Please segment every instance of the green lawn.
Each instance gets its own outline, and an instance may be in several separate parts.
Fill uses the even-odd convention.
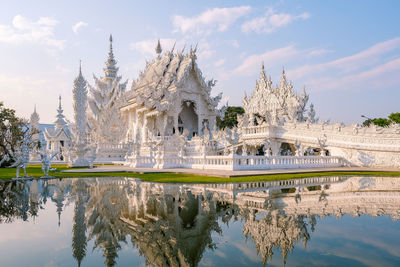
[[[161,173],[148,173],[144,174],[127,172],[113,172],[91,173],[62,173],[59,171],[68,169],[66,165],[55,165],[51,167],[58,169],[50,172],[49,175],[59,178],[76,177],[132,177],[139,178],[144,181],[171,183],[221,183],[244,182],[266,181],[281,180],[310,177],[325,176],[356,175],[383,176],[400,176],[400,172],[379,172],[355,171],[320,172],[289,174],[277,174],[254,176],[246,176],[229,178],[204,176],[189,174],[167,173],[169,172]],[[0,179],[5,180],[9,180],[15,176],[16,170],[15,168],[0,168]],[[29,176],[38,177],[42,176],[41,166],[34,165],[27,168],[27,172]],[[23,174],[22,169],[19,175]]]

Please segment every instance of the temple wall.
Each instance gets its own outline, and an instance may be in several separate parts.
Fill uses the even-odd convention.
[[[356,125],[346,126],[339,124],[311,124],[305,123],[289,123],[279,126],[270,126],[266,125],[247,127],[242,130],[242,140],[248,143],[263,144],[265,138],[293,144],[297,142],[301,145],[303,150],[308,147],[320,148],[322,143],[325,150],[329,151],[330,155],[343,157],[347,162],[348,165],[357,166],[380,167],[400,167],[400,130],[398,126],[393,126],[388,128],[374,127],[361,127]]]

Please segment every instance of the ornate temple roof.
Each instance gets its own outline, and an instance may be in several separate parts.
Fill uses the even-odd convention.
[[[212,80],[206,82],[196,62],[197,57],[196,54],[197,47],[194,49],[191,48],[189,53],[184,54],[184,50],[175,53],[173,48],[161,55],[162,48],[158,43],[156,50],[158,56],[151,61],[147,62],[144,71],[141,72],[138,79],[132,83],[132,89],[126,97],[130,104],[135,103],[139,105],[143,105],[149,109],[155,109],[162,112],[168,109],[169,105],[183,87],[186,80],[192,73],[199,83],[202,90],[202,94],[210,109],[215,109],[223,94],[213,98],[209,95],[216,81]]]
[[[57,119],[54,123],[55,123],[56,128],[60,128],[66,125],[67,123],[64,118],[66,117],[63,114],[63,110],[61,104],[61,94],[59,97],[59,106],[57,110],[58,114],[56,115]]]
[[[289,116],[289,118],[304,122],[305,107],[309,98],[304,89],[300,97],[293,89],[292,83],[287,81],[285,71],[283,68],[279,84],[274,87],[272,85],[272,81],[270,75],[267,79],[263,63],[259,78],[256,82],[255,89],[249,97],[245,94],[242,104],[247,114],[257,114],[264,117],[270,117],[275,115],[275,114],[281,117],[285,116]]]
[[[61,104],[61,96],[59,96],[59,106],[57,110],[58,114],[56,116],[57,119],[54,123],[54,128],[45,128],[44,135],[47,140],[50,139],[55,139],[57,138],[64,132],[67,137],[71,136],[68,127],[68,125],[64,118],[63,111]]]

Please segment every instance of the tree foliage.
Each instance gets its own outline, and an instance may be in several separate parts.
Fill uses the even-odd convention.
[[[380,118],[368,119],[364,121],[362,125],[366,127],[368,127],[372,125],[372,124],[378,126],[383,127],[387,127],[391,125],[393,123],[400,123],[400,113],[392,113],[387,117],[389,118]]]
[[[400,113],[398,112],[396,113],[391,113],[388,117],[392,122],[396,123],[400,123]]]
[[[242,107],[238,106],[229,106],[226,110],[223,119],[217,118],[217,126],[218,128],[223,130],[225,127],[230,128],[236,127],[238,123],[237,119],[237,115],[239,114],[240,115],[244,113],[244,109]]]
[[[19,148],[23,140],[25,134],[28,129],[26,126],[28,122],[24,119],[20,118],[15,115],[15,110],[4,107],[4,103],[0,102],[0,160],[7,156],[10,160],[4,162],[2,166],[8,166],[13,162],[12,157]]]

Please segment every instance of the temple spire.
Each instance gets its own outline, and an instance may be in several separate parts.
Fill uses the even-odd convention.
[[[160,43],[160,39],[158,39],[158,42],[155,50],[158,55],[160,56],[162,52],[161,44]]]
[[[280,85],[280,89],[282,90],[286,90],[287,86],[287,81],[285,73],[284,66],[282,69],[282,73]]]
[[[34,108],[34,112],[31,114],[30,119],[30,123],[32,134],[34,131],[38,132],[39,130],[39,122],[40,118],[37,112],[36,105],[35,103]]]
[[[113,50],[112,43],[113,41],[112,36],[110,33],[109,42],[110,40],[109,55],[109,60],[111,59],[113,60],[114,59]]]
[[[57,120],[55,122],[55,127],[58,128],[65,126],[67,124],[65,120],[64,121],[65,116],[63,115],[63,111],[61,103],[61,94],[59,97],[59,106],[57,110],[58,114],[56,116]]]
[[[63,112],[61,104],[61,95],[59,95],[59,107],[58,112],[61,113]]]
[[[260,79],[258,84],[260,84],[263,91],[266,87],[267,89],[267,79],[265,71],[264,62],[262,62],[262,68],[260,74]],[[257,86],[258,88],[258,85]]]
[[[106,67],[104,68],[105,76],[105,80],[108,80],[116,78],[116,74],[118,70],[118,69],[116,66],[117,62],[114,57],[112,44],[113,40],[111,33],[109,39],[110,43],[107,61],[106,62]]]

